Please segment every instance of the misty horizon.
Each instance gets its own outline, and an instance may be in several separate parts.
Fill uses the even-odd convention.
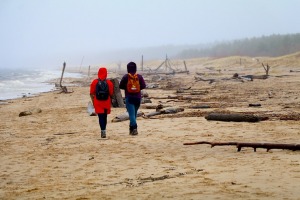
[[[134,0],[123,1],[119,0],[108,1],[98,0],[73,0],[47,0],[43,1],[29,0],[2,0],[0,4],[0,25],[2,30],[0,34],[1,48],[0,46],[1,61],[0,68],[39,68],[60,67],[64,61],[70,66],[79,66],[98,65],[110,62],[115,62],[140,61],[142,54],[145,60],[164,59],[166,54],[171,57],[186,47],[195,47],[204,46],[241,39],[265,36],[276,34],[291,34],[300,32],[298,25],[300,1],[296,0],[290,0],[286,2],[279,0],[270,1],[264,0],[226,0],[222,1],[190,0],[186,1],[176,0],[166,0],[162,1],[154,0],[150,2]]]

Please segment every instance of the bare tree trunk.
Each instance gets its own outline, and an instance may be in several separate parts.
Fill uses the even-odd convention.
[[[262,62],[262,65],[265,71],[267,77],[268,75],[269,77],[269,71],[271,67],[267,64],[266,67]]]
[[[187,68],[186,63],[187,62],[183,61],[185,67],[185,71],[188,75],[189,72]]]
[[[63,65],[62,74],[61,75],[60,84],[59,84],[62,89],[62,83],[63,75],[65,70],[66,64],[66,62],[64,62]]]

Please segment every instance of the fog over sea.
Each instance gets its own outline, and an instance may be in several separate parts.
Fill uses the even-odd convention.
[[[48,69],[36,69],[32,70],[28,69],[0,69],[0,100],[5,100],[19,98],[26,96],[31,96],[36,95],[43,92],[47,92],[55,90],[55,83],[49,83],[50,80],[60,78],[62,73],[62,70]],[[79,78],[83,76],[82,74],[78,73],[74,73],[64,72],[63,78]]]

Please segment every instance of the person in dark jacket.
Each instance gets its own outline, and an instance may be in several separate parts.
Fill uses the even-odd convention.
[[[127,65],[127,70],[128,74],[125,74],[122,78],[120,82],[120,89],[124,89],[125,91],[125,96],[126,108],[129,115],[130,122],[129,127],[129,134],[132,135],[136,135],[138,134],[137,127],[137,115],[141,102],[141,90],[146,88],[146,84],[142,75],[136,73],[138,71],[137,70],[136,63],[130,61]],[[136,75],[134,74],[138,74],[137,75],[139,82],[140,87],[140,91],[136,93],[132,93],[128,91],[127,87],[128,79],[129,81],[129,76],[131,76]]]

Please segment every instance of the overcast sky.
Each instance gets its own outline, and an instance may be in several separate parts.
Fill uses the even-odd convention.
[[[65,61],[74,65],[80,65],[83,58],[85,63],[94,64],[89,61],[89,56],[100,54],[104,51],[118,50],[166,45],[204,44],[219,41],[265,36],[275,34],[300,33],[299,23],[300,15],[300,0],[0,0],[0,59],[0,69],[6,67],[39,67],[60,66]],[[104,62],[99,55],[99,60],[92,62]]]

